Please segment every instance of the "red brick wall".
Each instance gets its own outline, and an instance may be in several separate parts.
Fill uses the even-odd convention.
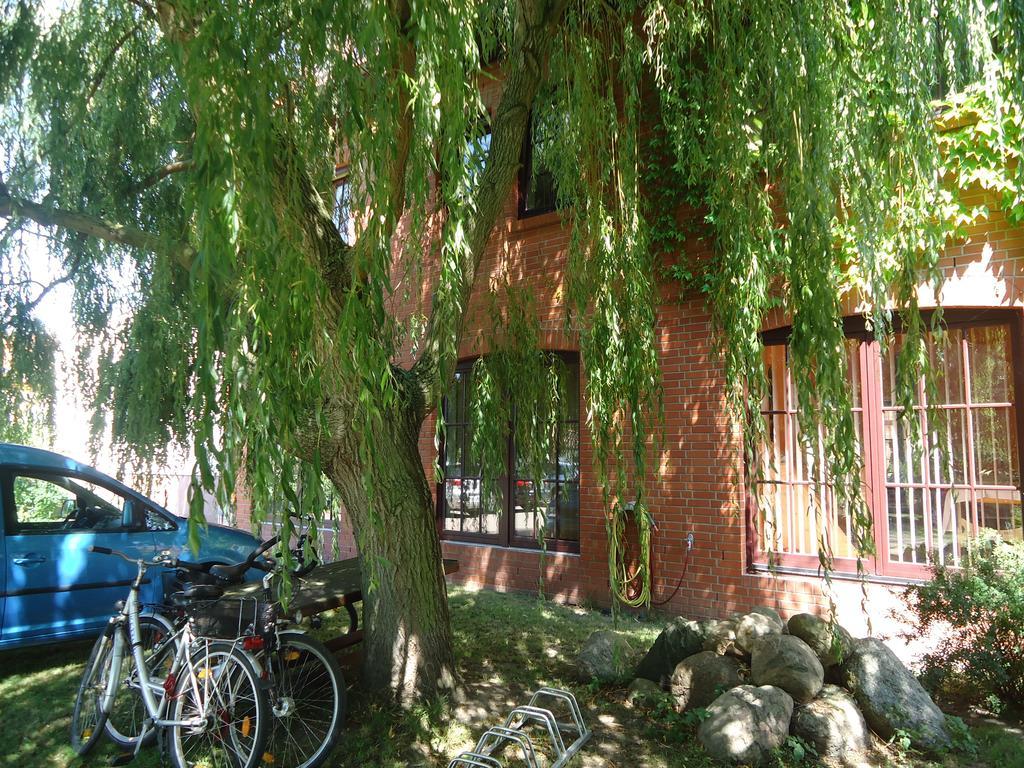
[[[652,551],[653,597],[659,603],[679,588],[662,609],[691,617],[723,616],[765,603],[787,615],[805,610],[826,611],[829,599],[822,579],[792,574],[774,575],[749,571],[742,477],[741,433],[731,425],[724,409],[725,385],[721,362],[714,353],[709,314],[701,298],[678,298],[668,289],[658,313],[657,335],[664,379],[665,429],[663,449],[655,461],[659,474],[648,493],[648,503],[658,525]],[[541,323],[553,348],[572,348],[572,340],[563,333],[565,238],[560,226],[547,216],[542,222],[517,221],[511,199],[488,251],[461,351],[466,357],[487,352],[480,340],[486,317],[479,312],[487,280],[504,269],[535,294]],[[1000,213],[970,230],[968,240],[948,247],[943,258],[942,305],[1020,307],[1024,304],[1024,230],[1010,225]],[[584,431],[581,449],[581,546],[579,555],[546,555],[543,565],[545,595],[569,602],[609,603],[606,537],[599,490],[593,482],[591,442]],[[462,567],[452,580],[504,590],[536,591],[542,567],[540,554],[527,551],[444,542],[445,555],[458,558]],[[841,621],[859,635],[870,631],[891,638],[904,629],[900,585],[878,581],[863,586],[857,581],[836,579],[831,589]],[[421,452],[428,472],[436,456],[433,440],[434,422],[430,420],[421,436]],[[927,640],[919,639],[916,646],[897,642],[897,650],[908,657]],[[935,305],[929,290],[921,288],[922,305]],[[687,555],[686,534],[694,534],[694,549]],[[784,318],[776,316],[774,325],[784,324]],[[851,298],[848,311],[857,311]]]
[[[655,462],[659,475],[649,488],[648,503],[658,525],[652,544],[653,600],[660,603],[679,587],[663,610],[694,617],[721,617],[763,603],[787,614],[806,610],[821,611],[828,605],[820,578],[749,572],[742,482],[741,434],[730,423],[725,411],[723,370],[712,343],[709,314],[700,297],[680,298],[666,285],[658,316],[657,335],[664,379],[665,443]],[[581,538],[579,555],[443,542],[445,556],[458,558],[461,567],[452,581],[504,590],[539,591],[557,600],[609,604],[606,537],[600,490],[593,479],[591,441],[585,428],[581,437]],[[567,234],[555,214],[519,220],[514,194],[500,215],[478,276],[459,356],[470,357],[486,353],[488,320],[487,287],[505,279],[532,292],[547,349],[577,349],[575,337],[565,329],[565,273]],[[999,213],[970,230],[968,241],[948,247],[944,257],[943,305],[1021,307],[1024,302],[1024,230],[1010,225]],[[877,632],[887,636],[901,629],[898,587],[876,582],[865,586],[867,612],[862,610],[862,584],[838,579],[833,588],[841,620],[856,633]],[[424,284],[405,301],[396,295],[390,307],[400,321],[429,310],[430,286],[437,273],[424,266]],[[435,459],[435,418],[425,422],[419,440],[425,473],[432,479]],[[485,101],[493,105],[499,85],[485,85]],[[350,532],[342,536],[347,552],[354,552]],[[785,318],[777,314],[766,327],[785,324]],[[934,298],[923,288],[922,304],[934,304]],[[693,533],[694,549],[687,555],[686,536]],[[240,526],[247,519],[241,502],[237,513]],[[852,297],[848,307],[851,313],[858,309]],[[694,253],[704,247],[694,241]]]

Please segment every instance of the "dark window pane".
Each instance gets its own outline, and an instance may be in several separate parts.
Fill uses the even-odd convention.
[[[443,524],[445,530],[454,531],[458,531],[462,530],[462,498],[461,479],[450,479],[445,481],[444,487],[445,497],[445,512]]]
[[[889,487],[887,491],[888,501],[889,539],[890,560],[896,562],[925,564],[927,561],[928,545],[925,532],[924,517],[924,491],[916,488],[899,488]]]
[[[558,510],[558,538],[564,540],[579,541],[579,482],[568,482],[559,485]]]
[[[566,423],[561,426],[560,433],[560,440],[558,460],[558,479],[563,481],[570,480],[578,480],[579,476],[579,423]]]
[[[19,533],[57,533],[83,531],[110,531],[131,528],[134,522],[125,518],[131,518],[129,502],[117,493],[87,481],[66,476],[54,476],[46,478],[20,476],[14,478],[14,522]]]
[[[351,246],[354,242],[355,236],[354,223],[351,206],[351,190],[349,178],[345,176],[335,181],[334,192],[334,220],[343,241]]]
[[[949,330],[940,342],[932,340],[929,344],[930,358],[935,372],[937,387],[936,404],[961,404],[966,403],[964,387],[963,348],[963,330]]]
[[[463,474],[463,459],[462,455],[463,445],[463,427],[459,426],[450,426],[446,428],[445,441],[445,465],[447,477],[461,477]]]
[[[954,484],[966,484],[968,462],[967,409],[945,409],[929,415],[929,473],[931,482],[945,485]]]
[[[513,484],[513,495],[514,535],[518,537],[524,537],[536,540],[538,531],[542,525],[542,521],[538,519],[536,512],[532,481],[519,478]]]
[[[1020,542],[1022,537],[1022,509],[1020,493],[1015,490],[988,490],[978,496],[978,520],[979,532],[991,532],[1008,541]]]
[[[881,373],[882,405],[886,407],[891,407],[895,405],[895,394],[897,389],[896,380],[896,371],[897,343],[895,342],[889,346],[889,348],[881,351]]]
[[[470,195],[474,192],[485,169],[487,156],[490,149],[492,135],[489,129],[487,131],[468,139],[464,160],[466,171],[464,194]]]
[[[1012,375],[1009,328],[1005,326],[989,326],[969,329],[967,333],[968,361],[970,368],[971,403],[984,403],[1007,402],[1011,401]]]
[[[560,388],[563,399],[562,405],[562,419],[575,420],[579,418],[580,375],[578,363],[565,363],[560,366]]]
[[[552,171],[552,157],[559,135],[565,128],[565,119],[542,96],[538,101],[539,107],[531,114],[529,132],[529,145],[523,167],[525,172],[520,181],[524,186],[522,193],[522,205],[524,212],[536,212],[552,210],[556,207],[557,192]]]
[[[162,515],[154,511],[147,508],[144,513],[145,517],[145,526],[147,531],[168,531],[175,530],[174,524]]]
[[[533,168],[529,178],[526,193],[524,199],[524,207],[527,212],[534,211],[548,211],[554,209],[555,205],[556,195],[553,176],[549,171]]]
[[[921,481],[921,451],[915,451],[915,444],[905,423],[895,411],[883,412],[883,437],[885,449],[886,473],[886,480],[895,483],[914,483]],[[916,409],[914,418],[918,418]]]
[[[448,405],[447,418],[447,422],[463,424],[467,421],[466,416],[466,392],[468,373],[460,371],[456,373],[456,378],[448,397],[447,401]]]
[[[938,562],[944,564],[957,564],[963,555],[972,530],[971,497],[970,489],[962,487],[947,487],[928,490],[931,507],[932,540],[929,547],[931,556]]]
[[[1016,486],[1020,480],[1017,462],[1016,419],[1013,407],[972,408],[975,473],[975,482],[979,485],[1004,485]]]

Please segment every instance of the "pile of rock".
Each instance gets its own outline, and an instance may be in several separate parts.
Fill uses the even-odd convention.
[[[826,762],[858,766],[871,743],[870,730],[887,740],[898,730],[909,735],[917,749],[935,753],[951,747],[945,717],[912,674],[886,645],[875,638],[854,639],[845,629],[810,614],[796,614],[786,622],[771,608],[759,608],[726,621],[673,619],[636,668],[630,698],[639,702],[650,701],[657,691],[667,691],[679,712],[706,707],[707,713],[698,730],[699,739],[710,754],[725,763],[758,765],[766,762],[791,734],[812,745]]]

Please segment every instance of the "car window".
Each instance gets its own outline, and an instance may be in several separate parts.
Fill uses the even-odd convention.
[[[171,531],[176,530],[176,525],[163,515],[151,509],[147,508],[145,511],[145,523],[147,531]]]
[[[130,500],[111,490],[81,479],[64,476],[40,477],[24,475],[13,477],[15,527],[12,532],[22,534],[80,531],[119,531],[133,526],[123,524],[126,519],[131,520]]]

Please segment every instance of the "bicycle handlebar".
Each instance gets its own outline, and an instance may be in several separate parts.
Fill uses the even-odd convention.
[[[96,545],[89,546],[88,551],[93,553],[116,556],[132,563],[143,562],[149,566],[167,566],[197,573],[210,574],[225,582],[241,582],[246,572],[252,567],[270,574],[275,566],[258,561],[263,555],[282,541],[279,535],[270,538],[254,550],[243,560],[237,563],[224,565],[212,562],[199,563],[160,557],[151,561],[142,560],[110,548]],[[312,571],[319,564],[314,561],[292,572],[294,576],[303,577]]]
[[[134,557],[118,550],[96,545],[90,545],[87,549],[88,552],[119,557],[127,562],[135,564],[141,562],[148,566],[156,567],[169,564],[169,559],[159,556],[153,560],[145,560],[144,558]]]

